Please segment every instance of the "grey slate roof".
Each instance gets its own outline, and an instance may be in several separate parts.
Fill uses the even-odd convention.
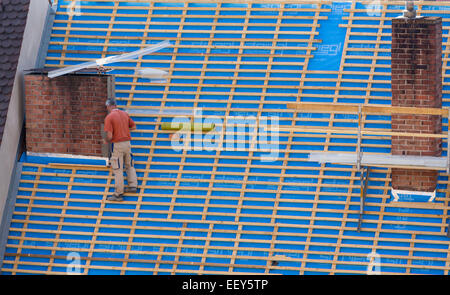
[[[3,136],[5,123],[12,91],[23,38],[28,12],[30,0],[0,0],[0,144],[1,146]]]

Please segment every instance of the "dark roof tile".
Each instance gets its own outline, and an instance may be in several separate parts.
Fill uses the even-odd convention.
[[[28,14],[29,4],[30,0],[0,0],[0,146],[3,138],[4,124],[5,124],[15,76],[23,38],[23,33],[26,25],[26,21]]]
[[[0,111],[4,111],[8,110],[8,103],[4,102],[0,102]]]

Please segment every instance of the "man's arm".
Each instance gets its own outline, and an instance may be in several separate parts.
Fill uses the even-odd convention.
[[[113,136],[112,132],[108,131],[106,133],[106,138],[104,140],[104,144],[106,144],[111,143]]]
[[[109,131],[107,131],[107,133],[106,138],[108,142],[111,142],[113,137],[113,133]]]
[[[130,131],[133,131],[137,129],[135,122],[130,118],[132,117],[128,117],[128,124]]]
[[[103,143],[106,144],[110,143],[112,141],[113,133],[113,128],[111,122],[110,117],[106,116],[108,117],[105,118],[104,125],[105,138],[103,138]]]

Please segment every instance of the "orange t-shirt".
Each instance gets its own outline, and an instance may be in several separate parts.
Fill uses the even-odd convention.
[[[129,141],[131,140],[130,129],[136,126],[134,122],[127,113],[123,111],[118,109],[114,109],[106,116],[104,124],[104,132],[112,132],[113,136],[112,138],[112,142],[118,142]]]

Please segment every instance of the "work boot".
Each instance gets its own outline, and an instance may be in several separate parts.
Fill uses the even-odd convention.
[[[107,197],[107,199],[108,201],[121,202],[123,201],[123,195],[117,195],[113,194],[113,195]]]
[[[135,193],[137,192],[137,188],[135,187],[125,187],[124,192],[127,193]]]

